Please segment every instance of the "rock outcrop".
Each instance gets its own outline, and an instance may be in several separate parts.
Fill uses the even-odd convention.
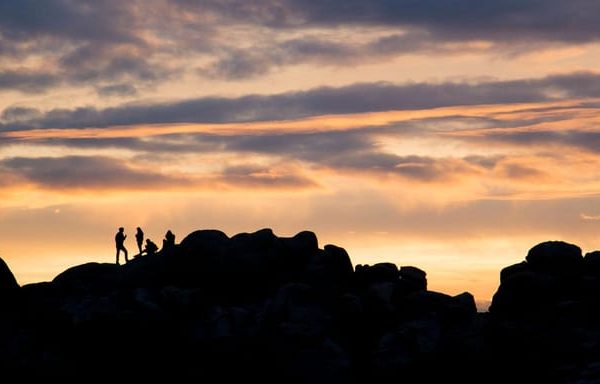
[[[547,242],[533,247],[524,262],[505,268],[501,273],[501,283],[488,313],[477,313],[473,296],[467,292],[454,296],[427,290],[426,272],[416,267],[383,263],[353,266],[345,249],[332,245],[319,246],[315,233],[305,231],[288,238],[277,236],[269,229],[229,236],[217,230],[194,231],[172,249],[136,259],[122,266],[94,263],[71,267],[50,281],[19,287],[6,264],[0,262],[0,299],[4,308],[0,317],[0,369],[4,375],[23,379],[100,380],[145,380],[165,378],[175,382],[186,380],[231,382],[248,381],[297,383],[552,382],[595,383],[600,377],[600,253],[592,252],[583,257],[578,247],[562,242]]]

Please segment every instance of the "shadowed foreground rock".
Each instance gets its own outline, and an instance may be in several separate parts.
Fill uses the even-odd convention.
[[[171,250],[133,260],[124,266],[90,263],[68,269],[51,281],[19,287],[7,266],[0,262],[0,370],[7,377],[82,381],[167,378],[171,381],[316,383],[531,382],[599,382],[600,368],[600,255],[594,252],[582,257],[579,247],[559,242],[547,242],[532,248],[525,262],[503,269],[500,284],[489,313],[477,313],[472,295],[468,293],[452,296],[427,290],[426,272],[412,266],[398,267],[392,263],[353,266],[346,250],[329,244],[320,249],[315,234],[304,231],[291,238],[276,237],[269,228],[230,237],[216,230],[196,231]]]

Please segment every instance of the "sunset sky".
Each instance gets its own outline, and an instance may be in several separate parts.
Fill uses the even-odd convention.
[[[387,261],[426,269],[430,289],[455,294],[468,290],[482,303],[490,300],[498,285],[500,268],[522,260],[530,247],[545,240],[562,240],[579,245],[585,253],[600,247],[600,3],[595,0],[144,0],[1,0],[0,5],[0,254],[21,284],[49,280],[68,267],[89,261],[114,262],[114,233],[122,225],[129,236],[126,245],[133,254],[136,225],[158,244],[168,228],[180,239],[193,230],[215,228],[231,235],[270,227],[280,237],[311,229],[318,235],[321,247],[329,242],[346,248],[355,264]]]

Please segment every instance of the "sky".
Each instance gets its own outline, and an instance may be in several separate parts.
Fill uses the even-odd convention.
[[[129,236],[125,245],[134,254],[134,230],[138,225],[158,244],[170,228],[179,240],[196,229],[218,229],[230,235],[269,227],[279,236],[291,236],[305,229],[316,232],[321,246],[330,243],[346,248],[354,264],[385,262],[416,266],[426,270],[430,289],[452,294],[470,291],[483,308],[497,289],[501,268],[523,260],[529,249],[541,241],[562,240],[579,245],[584,253],[600,248],[600,71],[596,66],[600,59],[600,3],[594,0],[342,0],[45,0],[1,0],[0,5],[0,254],[21,284],[50,280],[68,267],[90,261],[115,262],[114,233],[122,225]]]

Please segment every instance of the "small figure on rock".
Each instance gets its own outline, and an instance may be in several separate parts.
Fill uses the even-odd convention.
[[[129,261],[128,256],[128,252],[126,248],[124,246],[124,242],[127,236],[124,232],[124,228],[122,227],[121,226],[115,236],[116,252],[116,264],[119,265],[119,259],[120,251],[123,251],[125,259],[125,263]]]
[[[139,253],[141,256],[142,252],[142,247],[144,238],[144,234],[141,228],[139,227],[138,226],[136,232],[135,236],[138,248]]]
[[[163,250],[172,248],[175,244],[175,235],[170,231],[172,230],[168,230],[165,235],[165,239],[163,239]]]
[[[145,247],[143,253],[144,253],[149,256],[153,255],[158,251],[158,247],[154,242],[149,239],[146,239],[146,242]]]

